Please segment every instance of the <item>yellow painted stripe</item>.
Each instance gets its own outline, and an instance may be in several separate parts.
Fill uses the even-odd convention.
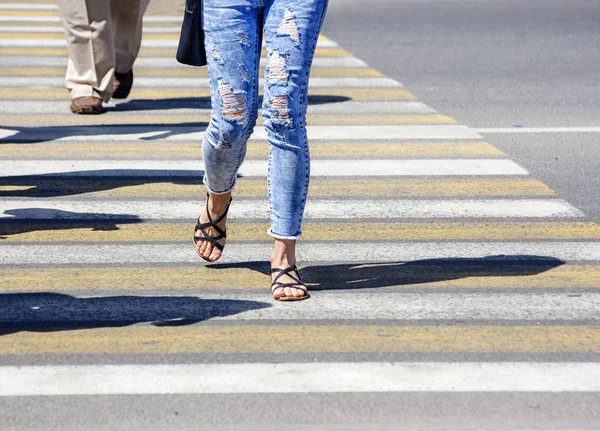
[[[309,96],[336,97],[342,98],[345,100],[416,100],[415,96],[407,90],[400,88],[366,88],[362,89],[328,88],[316,88],[310,89]],[[210,100],[210,88],[192,88],[188,89],[180,88],[161,89],[143,88],[136,88],[135,84],[130,95],[130,99],[161,99],[184,98],[194,98],[203,97]],[[58,88],[44,88],[38,89],[16,88],[0,88],[0,99],[40,100],[41,99],[60,99],[69,100],[69,94],[66,89]],[[262,88],[260,92],[262,95]]]
[[[101,125],[154,124],[168,124],[179,125],[183,123],[190,125],[194,123],[209,123],[210,115],[207,110],[205,113],[192,115],[188,114],[172,114],[164,115],[129,113],[118,112],[113,115],[105,115],[100,119],[95,116],[78,116],[70,114],[58,115],[35,115],[35,122],[36,126],[47,125],[52,127],[69,126],[80,126],[103,124]],[[412,115],[340,115],[308,114],[306,118],[308,125],[411,125],[434,124],[456,124],[456,120],[444,115],[434,114]],[[0,115],[0,123],[5,127],[32,127],[32,118],[20,115]],[[257,125],[263,126],[263,119],[261,115],[257,121]]]
[[[0,48],[0,55],[16,55],[39,56],[68,56],[68,50],[65,48],[16,48]],[[139,55],[141,57],[174,57],[176,52],[176,48],[141,48]],[[316,48],[315,57],[333,57],[337,58],[348,57],[352,57],[352,54],[345,50],[340,48]],[[266,56],[266,50],[262,49],[262,55]]]
[[[552,268],[539,263],[522,264],[512,267],[507,265],[499,269],[500,273],[490,270],[489,266],[473,264],[461,269],[451,264],[410,265],[406,264],[361,267],[356,265],[305,266],[301,268],[303,279],[310,287],[326,289],[358,288],[361,281],[377,285],[393,288],[430,289],[548,289],[580,288],[591,289],[600,288],[600,265],[564,265]],[[2,268],[0,287],[4,293],[27,292],[78,292],[83,295],[99,291],[114,292],[116,288],[124,291],[169,290],[209,291],[220,290],[252,290],[268,292],[269,280],[266,263],[261,271],[245,268],[210,268],[198,265],[178,267],[144,267],[124,268],[120,267],[82,268]]]
[[[507,196],[552,196],[555,192],[539,181],[529,178],[485,179],[487,178],[467,179],[363,178],[352,179],[344,178],[313,178],[308,192],[311,197],[451,197],[484,196],[488,197]],[[3,179],[0,183],[0,196],[8,196],[19,197],[53,195],[73,195],[86,194],[86,198],[135,198],[139,197],[162,198],[168,197],[189,199],[204,196],[205,191],[198,178],[194,180],[181,179],[175,183],[171,180],[145,179],[128,178],[124,180],[112,179],[75,179],[27,179],[17,180]],[[236,197],[267,197],[266,181],[262,179],[241,178],[238,182],[234,193]],[[15,191],[13,186],[19,186],[19,190]]]
[[[0,38],[19,39],[64,39],[65,35],[61,32],[50,33],[30,32],[0,32]],[[167,33],[146,33],[142,36],[144,40],[179,40],[180,36],[180,31]],[[330,40],[320,34],[319,39],[321,41],[325,41]],[[170,27],[177,27],[177,23],[171,23]],[[160,27],[165,27],[166,23],[161,23]],[[29,26],[37,24],[29,22]],[[0,17],[3,15],[0,10]],[[144,23],[145,27],[149,23]]]
[[[183,77],[187,76],[198,77],[208,77],[208,69],[203,67],[197,68],[182,67],[180,68],[137,68],[133,70],[136,77]],[[313,68],[311,71],[311,77],[383,77],[382,73],[376,70],[369,68]],[[66,68],[54,67],[0,67],[0,76],[64,76]],[[264,69],[260,69],[260,77],[264,76]]]
[[[202,158],[202,150],[200,142],[163,143],[145,142],[123,142],[119,143],[107,142],[96,143],[92,142],[82,143],[60,142],[62,143],[2,144],[0,158],[37,159],[41,157],[52,159],[129,159],[152,160]],[[434,158],[503,157],[504,153],[486,142],[398,142],[392,141],[384,143],[362,142],[352,143],[332,141],[333,142],[310,141],[311,159],[351,158],[383,159],[398,158]],[[258,159],[268,157],[268,142],[249,142],[246,159]]]
[[[357,241],[380,240],[399,241],[422,240],[436,241],[443,240],[509,240],[532,239],[536,240],[559,239],[600,239],[600,226],[594,223],[548,222],[526,223],[504,222],[459,223],[455,222],[433,223],[359,223],[306,223],[303,227],[303,239],[317,241]],[[82,225],[47,222],[26,222],[19,224],[6,224],[0,230],[0,243],[21,242],[138,242],[142,241],[155,242],[189,241],[191,225],[186,223],[114,224],[103,222],[90,222],[84,227],[76,227]],[[228,238],[237,241],[271,240],[266,234],[269,225],[260,223],[230,223],[228,227]]]
[[[56,332],[18,332],[0,337],[0,355],[79,354],[151,354],[216,353],[359,353],[401,352],[420,353],[488,353],[497,352],[520,353],[596,353],[600,351],[600,328],[584,326],[381,326],[372,325],[358,326],[297,325],[286,323],[285,325],[253,326],[244,325],[155,327],[149,326],[62,331]]]

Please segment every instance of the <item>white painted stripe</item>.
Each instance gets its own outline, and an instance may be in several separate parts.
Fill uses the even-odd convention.
[[[36,10],[43,11],[54,10],[58,10],[58,6],[55,4],[46,4],[38,3],[34,4],[20,3],[0,3],[0,10]]]
[[[31,47],[38,48],[66,48],[67,44],[65,39],[50,39],[38,38],[24,39],[12,38],[0,38],[0,47],[5,48],[27,48]],[[178,39],[142,39],[142,48],[165,48],[176,49],[178,45]],[[330,40],[321,40],[317,42],[317,48],[337,48],[338,44]],[[176,31],[179,33],[180,29]]]
[[[144,16],[143,20],[145,21],[143,22],[162,23],[181,23],[183,19],[183,15],[179,16]]]
[[[561,199],[410,199],[313,199],[306,202],[305,219],[361,219],[484,218],[506,218],[510,217],[529,218],[564,217],[583,217],[583,213]],[[201,206],[201,199],[190,201],[159,200],[125,201],[107,200],[74,200],[55,198],[51,200],[46,198],[37,200],[0,200],[0,219],[41,219],[96,220],[125,219],[131,220],[190,219],[197,217]],[[268,219],[269,207],[267,200],[238,200],[230,209],[229,220],[252,219]]]
[[[3,56],[4,64],[14,67],[66,67],[67,63],[67,56]],[[331,57],[316,57],[313,61],[312,68],[365,68],[369,66],[363,61],[354,57],[343,57],[339,58]],[[175,58],[167,57],[138,57],[135,62],[134,69],[143,68],[191,68],[177,62]],[[267,62],[266,58],[261,58],[261,67],[265,67]]]
[[[568,296],[563,293],[489,293],[456,292],[450,293],[409,293],[372,291],[368,293],[337,293],[330,291],[312,291],[314,301],[303,302],[301,306],[291,308],[279,302],[270,302],[263,307],[240,311],[238,302],[265,302],[266,293],[235,293],[235,301],[231,301],[232,294],[217,294],[201,293],[201,300],[211,303],[211,308],[220,310],[220,315],[210,319],[221,321],[255,321],[259,322],[289,320],[323,320],[325,315],[327,320],[460,320],[481,321],[500,320],[539,321],[600,320],[600,293],[581,293],[576,296]],[[47,307],[34,317],[30,314],[23,314],[23,307],[13,299],[12,308],[3,308],[2,322],[26,322],[30,324],[41,321],[48,323],[55,321],[65,322],[63,307]],[[344,269],[352,280],[383,273],[390,275],[395,267],[376,265],[364,265]],[[97,296],[78,295],[76,299],[89,299]],[[163,304],[165,313],[169,312],[169,301]],[[383,280],[385,285],[394,284],[394,280]],[[400,272],[406,264],[398,264],[397,268]],[[349,287],[360,285],[360,283],[348,283]],[[112,319],[123,319],[117,313]],[[502,275],[509,278],[510,270]],[[112,320],[107,314],[104,320]],[[516,267],[514,276],[519,274]],[[302,274],[306,274],[311,270],[305,270]]]
[[[0,128],[0,140],[5,139],[16,136],[19,132],[15,130],[5,129]]]
[[[380,77],[312,77],[309,82],[309,88],[395,88],[402,87],[402,84],[390,78]],[[135,84],[136,88],[210,88],[210,83],[209,78],[205,77],[135,77]],[[65,85],[63,77],[50,77],[44,76],[32,78],[31,76],[22,77],[20,76],[0,76],[0,81],[4,87],[13,88],[63,88]],[[260,86],[264,86],[264,79],[260,78]]]
[[[56,16],[4,16],[0,14],[0,22],[23,22],[32,23],[36,22],[49,23],[61,23],[60,17]]]
[[[503,262],[507,259],[515,260],[541,258],[568,261],[600,261],[600,242],[552,242],[548,241],[528,242],[415,242],[393,243],[345,242],[341,243],[332,241],[317,243],[302,241],[297,250],[299,264],[336,263],[378,264],[387,262],[394,263],[436,259],[457,259],[480,259],[484,262],[489,263],[499,259]],[[122,244],[38,244],[34,247],[30,244],[0,244],[0,264],[7,265],[29,264],[34,265],[113,264],[119,265],[126,264],[204,264],[196,252],[191,244]],[[271,241],[256,243],[237,243],[231,238],[219,263],[245,263],[269,256],[273,250]],[[190,229],[192,229],[194,219],[190,219]],[[197,205],[197,211],[201,210],[201,205]],[[102,204],[97,210],[102,211]],[[509,276],[506,284],[510,285]]]
[[[437,112],[422,102],[412,101],[362,101],[350,100],[335,103],[334,107],[329,103],[308,104],[308,114],[362,115],[377,115],[383,112],[387,115],[422,114],[433,114]],[[119,110],[119,116],[133,116],[143,114],[149,114],[166,117],[177,114],[209,115],[211,104],[210,100],[200,99],[194,101],[173,99],[162,100],[158,99],[150,100],[128,100],[120,101],[114,100],[104,105],[109,111],[115,108]],[[0,113],[10,114],[71,114],[68,102],[48,100],[41,103],[35,100],[0,100]],[[360,121],[360,116],[356,119]]]
[[[172,126],[134,126],[112,127],[91,126],[79,127],[74,126],[46,128],[28,128],[20,131],[0,128],[0,136],[11,136],[10,140],[3,141],[4,143],[11,142],[26,142],[37,141],[42,142],[53,141],[57,142],[85,140],[87,142],[111,141],[146,140],[188,141],[196,140],[200,142],[203,137],[205,128],[200,127]],[[395,126],[386,125],[368,126],[307,126],[307,132],[310,139],[327,140],[430,140],[481,139],[481,135],[466,126],[458,125],[417,125]],[[267,134],[263,127],[257,127],[249,140],[267,140]]]
[[[54,26],[30,26],[0,25],[0,33],[32,33],[55,34],[64,34],[64,30],[63,27],[58,25]],[[143,33],[148,34],[175,34],[179,35],[181,30],[181,26],[167,26],[163,27],[143,27]]]
[[[56,16],[2,16],[0,13],[0,22],[29,22],[56,23],[60,23],[61,21],[60,17]],[[182,16],[145,16],[143,19],[144,22],[153,23],[176,23],[181,24],[182,20]]]
[[[478,128],[474,129],[481,133],[506,133],[510,134],[515,133],[591,133],[596,133],[600,132],[600,127],[527,127],[515,127],[511,128]]]
[[[137,394],[293,393],[390,392],[600,392],[600,363],[506,363],[422,363],[346,363],[303,363],[190,364],[166,365],[105,365],[0,367],[0,396],[106,395]]]
[[[511,160],[505,159],[454,159],[344,160],[315,160],[311,162],[311,176],[337,176],[454,176],[477,175],[482,176],[505,175],[527,175],[527,171]],[[44,160],[1,160],[0,165],[0,173],[5,176],[40,175],[108,177],[121,176],[133,177],[164,176],[202,176],[204,167],[202,161],[190,160]],[[267,177],[268,164],[267,160],[246,160],[241,167],[239,172],[242,177]]]

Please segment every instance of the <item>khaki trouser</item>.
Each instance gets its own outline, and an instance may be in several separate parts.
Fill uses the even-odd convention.
[[[66,85],[70,92],[72,98],[87,96],[101,97],[106,103],[113,93],[112,83],[114,72],[123,73],[130,71],[140,49],[142,34],[142,18],[150,0],[59,0],[59,9],[65,31],[69,52],[69,58],[66,76]]]

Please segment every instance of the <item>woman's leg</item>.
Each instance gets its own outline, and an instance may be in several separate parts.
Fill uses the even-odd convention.
[[[276,240],[271,260],[272,267],[285,268],[295,264],[295,250],[296,240],[301,234],[301,223],[307,195],[310,171],[309,151],[306,130],[306,120],[308,81],[316,44],[327,6],[327,0],[272,0],[267,2],[264,27],[267,50],[267,69],[265,75],[265,94],[263,104],[263,116],[270,144],[268,188],[271,211],[271,226],[269,232]],[[305,296],[304,290],[291,287],[274,290],[275,298]]]
[[[204,181],[209,193],[208,208],[212,218],[216,220],[226,209],[235,183],[238,170],[245,157],[247,141],[255,125],[258,107],[258,68],[261,45],[260,22],[262,16],[258,7],[258,0],[203,0],[204,29],[212,98],[212,109],[211,120],[203,138],[203,157],[205,170]],[[199,240],[196,244],[199,255],[211,261],[216,261],[221,255],[221,251],[208,240]],[[218,236],[218,232],[212,228],[207,228],[207,233],[212,236]],[[209,220],[205,210],[200,219],[203,224]],[[225,229],[225,217],[218,225],[221,229]],[[203,236],[201,232],[196,231],[194,235]],[[220,239],[219,244],[224,245],[224,239]]]

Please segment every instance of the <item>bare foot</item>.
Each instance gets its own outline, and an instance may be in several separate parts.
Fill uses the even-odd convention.
[[[203,229],[199,228],[194,231],[194,244],[199,255],[204,259],[211,262],[217,261],[222,256],[222,250],[213,243],[219,244],[223,248],[225,244],[225,236],[227,216],[227,212],[231,197],[231,193],[222,195],[207,194],[207,204],[199,219]],[[216,225],[211,225],[207,210],[210,211],[210,216]],[[213,240],[208,239],[210,236]],[[223,216],[221,220],[218,219]]]
[[[277,278],[277,282],[285,284],[292,284],[289,286],[273,288],[273,297],[277,300],[296,300],[308,298],[307,288],[305,284],[300,281],[300,276],[297,270],[293,269],[279,277],[280,272],[276,271],[271,274],[273,283]],[[289,267],[295,265],[295,240],[282,240],[276,239],[273,252],[271,259],[271,269],[277,269],[284,270]]]

